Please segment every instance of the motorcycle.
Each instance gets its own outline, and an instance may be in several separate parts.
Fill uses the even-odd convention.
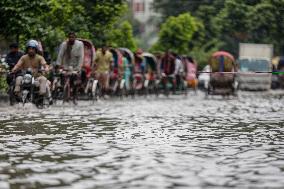
[[[49,102],[46,95],[40,95],[39,92],[39,81],[35,80],[35,79],[30,70],[29,70],[24,73],[23,78],[21,85],[21,101],[24,107],[26,103],[31,103],[35,104],[37,108],[42,108],[46,106],[49,106]]]

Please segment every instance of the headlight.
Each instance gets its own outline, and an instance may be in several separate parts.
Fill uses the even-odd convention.
[[[23,82],[26,84],[28,84],[32,83],[32,76],[29,74],[25,74],[23,78]]]

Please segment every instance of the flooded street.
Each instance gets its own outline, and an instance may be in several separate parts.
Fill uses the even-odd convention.
[[[22,107],[0,108],[0,189],[24,189],[47,188],[71,189],[112,188],[278,188],[284,188],[284,96],[278,94],[262,93],[243,93],[238,98],[228,99],[217,97],[205,99],[203,94],[196,96],[191,94],[186,98],[182,96],[163,97],[157,98],[153,97],[133,99],[113,99],[98,102],[91,106],[86,102],[80,102],[78,106],[66,105],[62,107],[58,105],[42,110],[38,110],[32,107],[24,109]]]

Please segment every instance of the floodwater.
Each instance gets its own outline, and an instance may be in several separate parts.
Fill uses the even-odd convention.
[[[79,106],[67,105],[62,106],[58,105],[42,110],[38,110],[32,107],[26,107],[0,108],[0,189],[18,189],[53,188],[59,189],[124,188],[235,188],[284,188],[284,96],[279,94],[263,93],[241,93],[238,98],[225,99],[218,97],[207,99],[201,94],[197,96],[190,94],[187,98],[183,96],[162,97],[158,98],[153,97],[147,98],[100,101],[91,106],[86,102],[80,102]]]

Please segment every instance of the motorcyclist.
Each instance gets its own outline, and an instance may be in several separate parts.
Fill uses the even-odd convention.
[[[42,68],[43,66],[44,70],[48,71],[48,67],[43,57],[37,54],[38,45],[37,41],[33,40],[29,40],[26,46],[26,48],[27,54],[21,57],[19,61],[17,63],[12,70],[13,73],[16,73],[18,71],[24,72],[30,70],[31,70],[35,78],[39,83],[39,95],[43,96],[47,93],[48,85],[46,77],[45,77],[39,72]],[[18,96],[20,95],[21,85],[23,79],[23,75],[18,75],[16,79],[14,93]]]
[[[19,51],[19,48],[17,43],[13,43],[8,47],[10,48],[10,52],[7,55],[5,59],[5,62],[8,64],[10,72],[12,70],[19,60],[24,54],[23,52]]]

